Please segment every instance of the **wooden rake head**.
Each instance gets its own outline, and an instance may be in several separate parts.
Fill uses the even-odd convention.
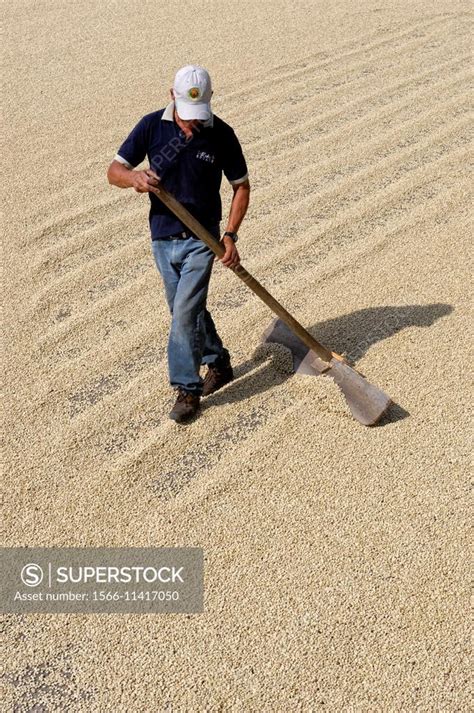
[[[382,418],[392,403],[391,399],[377,387],[368,382],[366,378],[352,367],[340,356],[333,352],[330,360],[324,361],[295,334],[282,320],[277,318],[270,325],[263,335],[262,343],[279,343],[291,351],[294,373],[312,376],[324,376],[332,378],[341,390],[355,419],[364,425],[374,425]]]

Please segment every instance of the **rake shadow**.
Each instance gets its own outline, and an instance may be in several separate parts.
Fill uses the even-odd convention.
[[[354,365],[363,357],[372,345],[394,335],[405,328],[416,326],[426,328],[431,326],[439,319],[452,313],[454,307],[445,303],[434,303],[426,305],[385,306],[363,309],[315,324],[307,329],[317,340],[332,350],[343,354],[348,361]],[[258,361],[258,357],[241,364],[234,368],[235,380],[223,390],[206,398],[203,402],[203,407],[244,400],[251,396],[265,391],[282,383],[292,375],[275,369],[270,360],[261,369],[244,379],[245,375],[254,370]],[[401,405],[394,403],[376,426],[383,426],[403,419],[410,415]]]

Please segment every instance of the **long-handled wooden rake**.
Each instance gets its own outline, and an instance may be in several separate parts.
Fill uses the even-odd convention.
[[[250,273],[241,264],[231,269],[278,317],[265,332],[263,341],[280,343],[291,350],[296,372],[308,375],[322,375],[331,377],[342,390],[354,418],[364,425],[373,425],[379,421],[392,403],[391,399],[382,391],[367,381],[365,377],[348,364],[343,357],[320,344]],[[183,205],[174,198],[161,184],[154,193],[193,234],[200,239],[220,258],[224,255],[225,249],[214,236],[199,223]]]

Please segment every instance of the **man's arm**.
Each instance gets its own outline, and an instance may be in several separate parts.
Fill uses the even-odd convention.
[[[110,165],[107,172],[107,177],[110,184],[122,188],[131,188],[140,193],[149,192],[152,187],[159,192],[159,177],[150,169],[138,171],[131,169],[114,159]]]
[[[250,184],[248,179],[241,183],[232,186],[234,191],[228,220],[226,230],[230,232],[237,232],[244,218],[248,208],[250,192]]]
[[[227,224],[226,231],[233,232],[237,232],[246,214],[248,208],[250,195],[250,184],[248,179],[243,182],[233,186],[234,195],[233,196]],[[235,244],[231,237],[225,235],[222,241],[226,250],[221,262],[227,267],[236,267],[240,262],[240,258]]]

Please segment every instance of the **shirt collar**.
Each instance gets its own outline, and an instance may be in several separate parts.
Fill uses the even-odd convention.
[[[167,121],[174,121],[174,108],[175,102],[171,101],[166,107],[164,111],[162,116],[162,120]],[[214,117],[211,110],[211,115],[209,119],[203,123],[203,127],[213,127],[213,121]]]

